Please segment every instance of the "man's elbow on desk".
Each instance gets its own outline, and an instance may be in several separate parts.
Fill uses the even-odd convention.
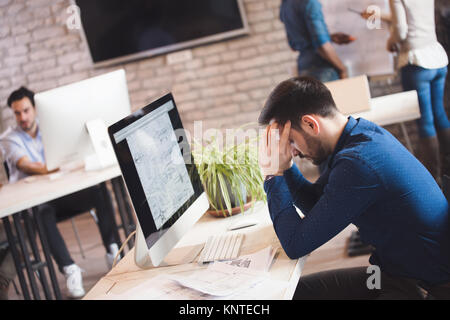
[[[290,232],[286,232],[286,228],[281,227],[274,221],[274,228],[281,245],[287,256],[291,259],[298,259],[311,253],[311,248],[307,245],[306,241],[300,239]]]
[[[307,248],[302,248],[302,245],[298,243],[292,243],[284,245],[282,241],[280,240],[283,249],[288,257],[293,260],[298,259],[307,255],[312,252],[310,252]]]
[[[298,214],[292,206],[283,210],[277,210],[272,207],[269,199],[269,210],[275,232],[286,255],[291,259],[297,259],[309,254],[312,250],[303,239],[304,239],[299,231],[299,223],[301,223],[301,219]]]

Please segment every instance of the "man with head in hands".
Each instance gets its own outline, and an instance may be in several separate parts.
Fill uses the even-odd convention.
[[[281,82],[270,94],[259,118],[259,123],[266,126],[265,135],[260,139],[259,161],[265,179],[264,186],[275,231],[287,255],[293,259],[307,255],[334,237],[351,223],[357,226],[362,240],[376,248],[368,261],[380,269],[380,286],[375,287],[368,285],[368,279],[371,275],[366,267],[333,270],[301,277],[293,299],[395,299],[450,298],[450,228],[448,203],[439,187],[429,172],[409,151],[386,130],[371,122],[361,118],[346,117],[338,111],[329,90],[320,81],[306,77],[298,77]],[[306,158],[317,164],[327,161],[326,169],[315,183],[307,181],[292,160],[297,156]],[[305,216],[302,220],[295,208],[300,209]]]

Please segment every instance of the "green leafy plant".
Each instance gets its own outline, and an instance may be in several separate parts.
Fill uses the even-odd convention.
[[[240,207],[241,212],[244,212],[244,206],[248,201],[252,202],[251,207],[258,201],[262,200],[266,203],[266,196],[263,187],[263,178],[258,164],[257,137],[251,138],[247,138],[240,143],[233,143],[229,145],[222,146],[217,139],[220,134],[215,134],[205,145],[195,140],[193,147],[193,154],[200,178],[203,184],[209,200],[211,208],[224,216],[228,216],[232,214],[233,207]]]

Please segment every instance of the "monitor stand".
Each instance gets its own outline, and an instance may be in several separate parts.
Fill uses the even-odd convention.
[[[154,265],[151,260],[146,242],[141,228],[137,221],[135,240],[134,255],[135,260],[135,264],[142,269],[150,269],[159,267],[163,267],[186,264],[192,263],[195,259],[200,253],[204,246],[204,243],[188,246],[179,247],[173,248],[164,260],[157,266]]]
[[[105,168],[118,163],[109,137],[106,125],[102,119],[96,119],[85,122],[86,127],[93,147],[95,151],[95,153],[85,157],[84,161],[85,163],[85,170],[88,171],[96,170]]]
[[[154,266],[149,255],[148,250],[148,249],[143,232],[139,224],[139,222],[137,222],[136,229],[134,254],[135,256],[135,262],[137,266],[143,269],[149,269],[157,267],[157,266]],[[165,266],[164,265],[164,261],[163,263],[158,266]]]

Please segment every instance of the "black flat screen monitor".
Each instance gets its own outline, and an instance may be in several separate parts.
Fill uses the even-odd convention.
[[[137,216],[149,249],[151,248],[200,196],[204,191],[191,153],[190,146],[172,95],[170,93],[110,126],[108,130],[111,141]]]
[[[195,46],[206,43],[247,34],[249,31],[241,0],[126,0],[76,0],[75,4],[79,7],[84,36],[88,45],[94,65],[103,66],[160,54]]]

